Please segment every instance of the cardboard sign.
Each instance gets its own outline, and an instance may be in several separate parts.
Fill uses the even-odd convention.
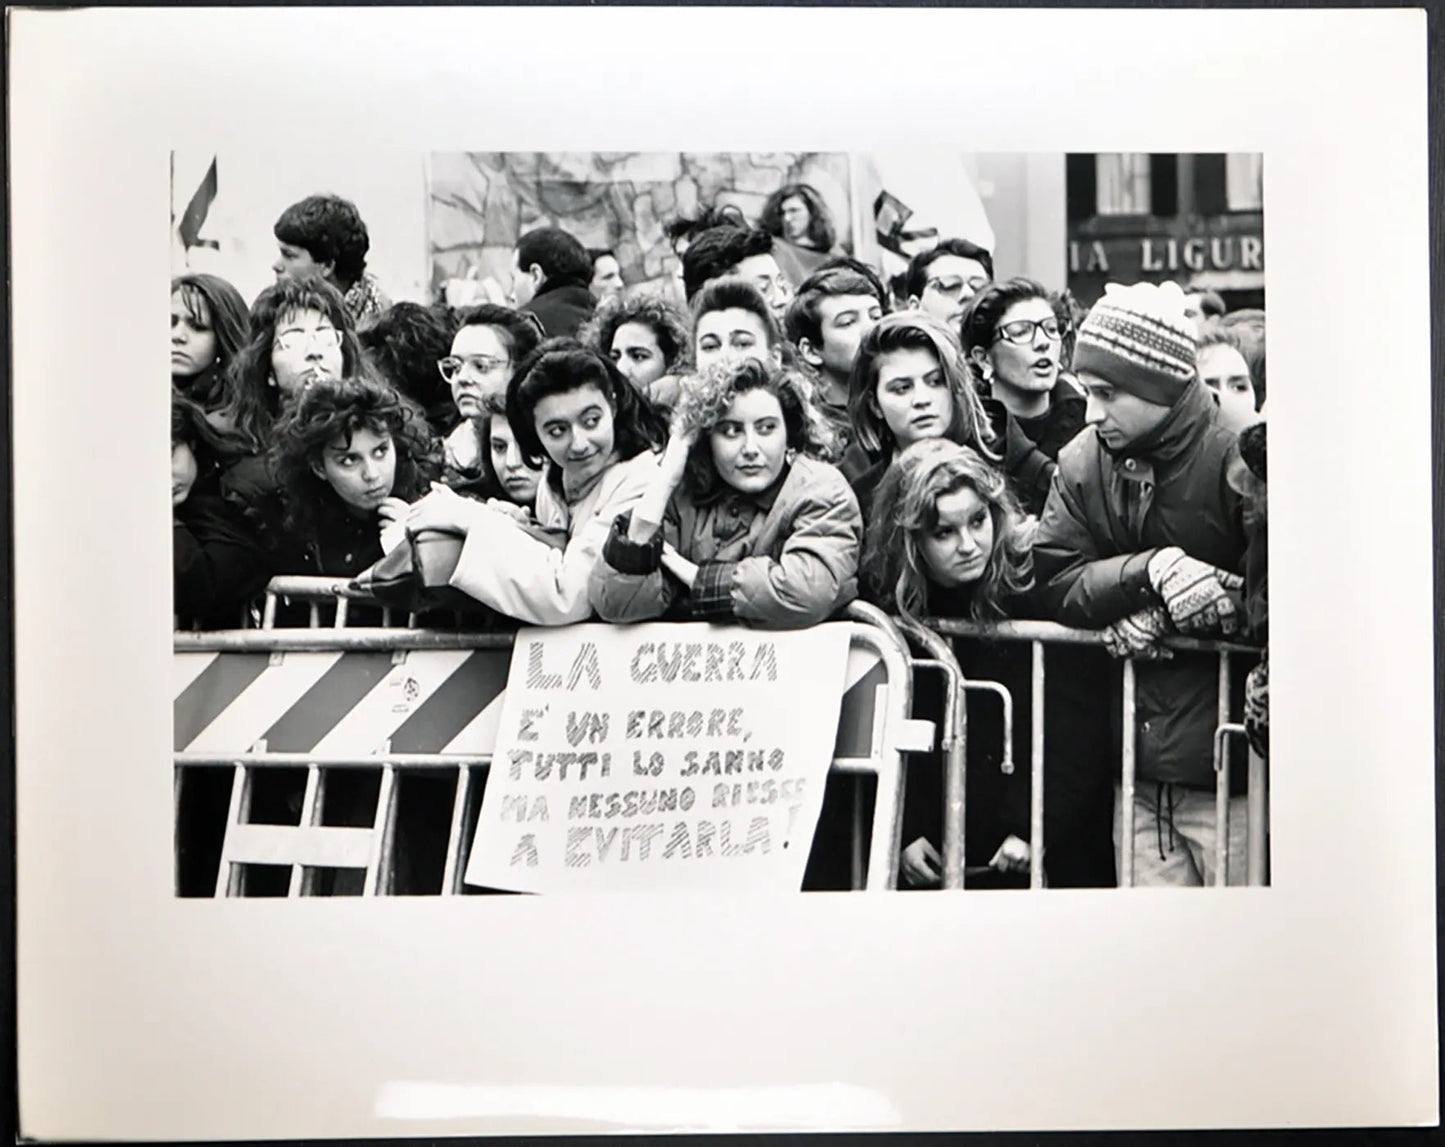
[[[700,888],[796,890],[800,887],[820,808],[837,727],[849,641],[849,625],[827,624],[800,631],[770,632],[704,624],[661,623],[636,626],[586,625],[518,632],[496,746],[465,879],[470,884],[526,892]]]

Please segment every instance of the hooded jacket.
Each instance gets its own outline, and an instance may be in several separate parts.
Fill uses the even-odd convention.
[[[700,502],[683,487],[670,500],[661,529],[647,545],[627,540],[628,515],[617,517],[589,586],[592,604],[602,619],[621,623],[673,615],[736,622],[772,629],[801,628],[824,621],[857,595],[857,569],[862,537],[861,514],[848,484],[834,466],[799,454],[771,490],[752,498],[728,489]],[[663,541],[701,567],[691,591],[660,566]]]
[[[1063,450],[1036,536],[1034,554],[1036,577],[1045,609],[1061,624],[1098,630],[1159,601],[1148,576],[1148,561],[1160,547],[1179,546],[1191,557],[1231,572],[1240,573],[1246,546],[1241,500],[1226,482],[1226,462],[1233,436],[1215,424],[1215,405],[1203,384],[1193,380],[1159,426],[1118,453],[1106,449],[1096,434],[1079,434]],[[1177,654],[1170,661],[1138,663],[1136,681],[1137,775],[1140,779],[1203,788],[1213,788],[1213,736],[1217,723],[1218,660],[1213,655]]]

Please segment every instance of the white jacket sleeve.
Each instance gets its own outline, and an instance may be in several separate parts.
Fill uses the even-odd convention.
[[[499,510],[478,514],[470,528],[449,584],[496,610],[529,625],[563,625],[587,621],[592,614],[588,585],[615,516],[630,511],[650,483],[656,460],[649,455],[617,465],[600,483],[596,497],[579,504],[577,517],[569,523],[565,549],[552,546]]]

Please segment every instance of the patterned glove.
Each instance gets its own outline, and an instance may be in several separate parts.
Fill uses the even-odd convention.
[[[1188,556],[1181,548],[1172,546],[1160,549],[1148,562],[1148,572],[1151,583],[1166,607],[1170,618],[1180,632],[1234,634],[1241,626],[1241,610],[1238,598],[1242,594],[1243,578]]]
[[[1110,654],[1117,658],[1134,658],[1144,660],[1159,660],[1171,658],[1173,652],[1160,643],[1160,639],[1171,630],[1168,614],[1161,606],[1152,606],[1120,620],[1102,630],[1103,641]]]
[[[1244,697],[1244,722],[1248,741],[1252,750],[1266,761],[1269,755],[1269,731],[1268,664],[1266,650],[1259,663],[1251,670],[1246,679]]]

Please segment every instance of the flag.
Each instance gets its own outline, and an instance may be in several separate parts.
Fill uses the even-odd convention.
[[[197,246],[218,247],[216,241],[199,239],[199,233],[206,220],[211,205],[217,195],[217,163],[213,157],[204,177],[189,201],[178,225],[178,230],[183,246],[187,249]]]

